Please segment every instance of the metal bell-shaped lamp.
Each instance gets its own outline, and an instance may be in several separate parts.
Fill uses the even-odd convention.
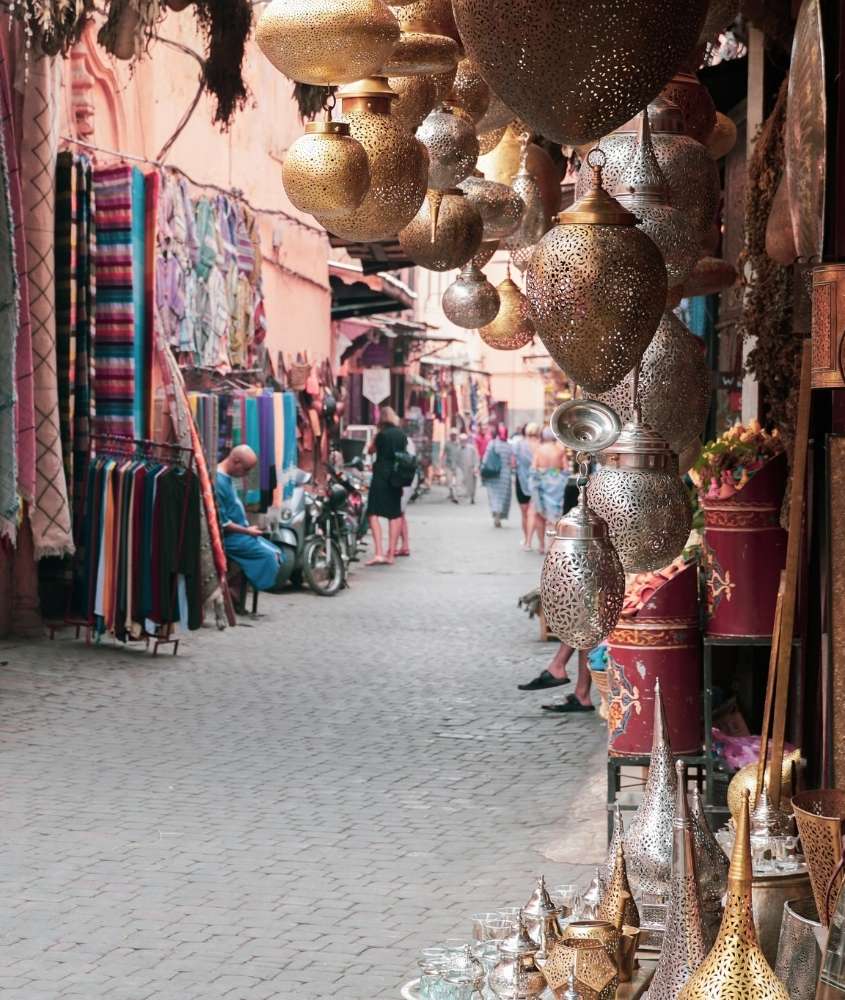
[[[623,843],[618,843],[613,868],[610,879],[603,889],[597,912],[597,918],[612,923],[620,932],[624,926],[635,928],[640,927],[640,915],[629,884]]]
[[[525,206],[521,199],[512,188],[506,185],[487,180],[476,173],[468,177],[459,185],[465,192],[470,201],[480,212],[484,226],[484,242],[498,241],[514,232],[518,226]]]
[[[617,384],[641,359],[658,326],[668,291],[666,269],[659,249],[645,233],[636,228],[636,217],[608,194],[602,184],[602,150],[592,150],[589,157],[593,171],[592,189],[569,209],[558,216],[558,224],[539,242],[527,270],[527,293],[534,315],[538,334],[557,365],[587,392],[600,393]]]
[[[590,649],[602,642],[617,623],[624,599],[625,581],[623,568],[611,540],[607,525],[588,505],[586,483],[582,480],[579,491],[579,501],[575,508],[558,521],[543,563],[540,588],[542,608],[550,629],[561,641],[578,649]]]
[[[497,286],[500,302],[500,306],[496,317],[488,324],[479,329],[479,336],[489,346],[498,350],[517,350],[529,344],[535,335],[535,331],[530,309],[527,299],[513,281],[508,270],[506,278]]]
[[[695,73],[681,68],[661,91],[661,96],[675,103],[680,107],[684,120],[686,134],[702,144],[706,144],[716,124],[716,109],[714,101],[708,89],[701,82]]]
[[[484,268],[493,257],[499,247],[499,240],[483,241],[479,250],[472,259],[473,264],[480,269]]]
[[[479,146],[474,127],[466,118],[455,113],[451,108],[443,107],[430,113],[417,131],[416,136],[429,152],[429,188],[437,190],[447,190],[455,187],[467,178],[475,168],[478,157]]]
[[[441,303],[444,314],[455,325],[465,329],[478,329],[488,324],[494,320],[500,308],[500,299],[499,294],[480,269],[470,262],[461,271],[457,278],[444,292]]]
[[[679,1000],[733,1000],[742,996],[761,1000],[790,1000],[784,985],[778,980],[758,944],[752,909],[752,866],[749,821],[749,793],[745,790],[736,827],[736,837],[727,880],[727,891],[724,914],[716,942],[698,969],[679,993]]]
[[[461,189],[454,188],[446,191],[430,191],[412,222],[399,232],[399,243],[409,259],[419,266],[435,271],[446,271],[461,267],[468,262],[477,251],[481,243],[482,225],[479,213],[469,202]]]
[[[319,86],[348,83],[379,73],[399,40],[400,30],[398,20],[381,0],[272,0],[263,11],[256,26],[255,36],[258,46],[275,68],[294,81]]]
[[[370,188],[359,206],[352,212],[331,218],[315,215],[328,231],[341,238],[357,242],[370,242],[393,238],[416,216],[426,194],[428,175],[428,155],[425,147],[398,122],[391,117],[390,108],[395,95],[383,77],[373,77],[340,89],[342,120],[348,124],[351,136],[363,146],[369,162]]]
[[[712,832],[703,805],[699,789],[694,785],[691,795],[690,814],[693,832],[696,875],[701,895],[705,943],[708,950],[714,942],[722,918],[722,902],[727,882],[728,860]]]
[[[695,865],[693,827],[688,809],[686,789],[686,766],[681,760],[675,763],[677,783],[677,791],[673,835],[671,887],[663,946],[657,968],[649,990],[649,1000],[677,1000],[680,991],[702,963],[707,953],[702,917],[702,905]]]

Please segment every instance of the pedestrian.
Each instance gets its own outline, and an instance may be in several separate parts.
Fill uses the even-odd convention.
[[[215,492],[226,555],[239,566],[250,583],[258,590],[271,590],[281,585],[284,575],[283,565],[285,558],[282,550],[263,537],[263,532],[258,527],[249,525],[244,506],[237,493],[233,480],[245,478],[255,466],[258,460],[255,452],[248,445],[237,445],[218,466],[215,481]]]
[[[577,666],[578,676],[574,693],[568,695],[562,703],[546,704],[541,706],[543,710],[559,714],[591,712],[595,710],[590,695],[592,680],[588,664],[589,658],[604,651],[601,646],[591,651],[581,650],[577,651]],[[544,690],[571,683],[567,673],[567,665],[575,650],[565,643],[561,643],[559,648],[548,667],[529,683],[518,685],[519,690],[526,691]]]
[[[513,451],[507,439],[507,431],[504,424],[500,424],[497,435],[488,445],[481,464],[481,475],[488,492],[488,500],[495,528],[502,527],[502,521],[508,518],[511,500],[512,486]]]
[[[483,460],[485,453],[490,442],[495,435],[491,433],[489,425],[477,429],[474,438],[474,442],[479,456],[479,460]]]
[[[566,450],[557,440],[550,428],[544,428],[542,435],[542,439],[534,455],[531,468],[531,498],[533,510],[533,521],[529,534],[538,533],[540,541],[540,553],[544,554],[547,522],[555,523],[562,516],[568,475],[565,471],[567,463]]]
[[[449,431],[449,435],[444,447],[443,456],[443,469],[449,493],[449,499],[454,503],[459,503],[456,494],[457,477],[460,459],[460,447],[457,428],[452,427]]]
[[[469,498],[471,504],[475,504],[475,498],[480,461],[476,445],[465,432],[459,436],[460,450],[459,467],[461,475],[463,490]]]
[[[402,506],[402,487],[393,485],[391,478],[397,453],[407,450],[408,439],[399,426],[399,418],[391,406],[385,406],[380,409],[379,430],[368,447],[369,454],[376,454],[369,494],[367,512],[374,543],[374,556],[364,565],[393,565],[401,528]],[[388,548],[384,551],[380,521],[381,516],[389,521]]]
[[[539,446],[540,440],[540,432],[538,424],[532,422],[525,425],[522,435],[515,438],[516,442],[513,446],[515,459],[515,489],[517,500],[521,511],[523,536],[522,547],[527,550],[531,550],[531,532],[533,513],[531,505],[531,470],[535,454]]]

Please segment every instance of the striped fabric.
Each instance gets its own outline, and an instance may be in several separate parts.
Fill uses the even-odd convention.
[[[97,285],[96,309],[95,372],[94,388],[96,400],[95,430],[100,433],[110,433],[135,437],[134,409],[135,395],[133,279],[132,242],[132,168],[127,165],[116,165],[95,170],[94,176],[97,238],[96,261]]]
[[[75,340],[76,359],[74,379],[73,446],[73,512],[76,538],[79,542],[84,517],[85,495],[94,405],[93,387],[93,346],[95,331],[94,309],[96,297],[94,258],[96,250],[96,232],[94,226],[94,197],[92,164],[87,157],[81,156],[76,158],[77,186],[76,300],[76,317]]]
[[[133,415],[136,436],[147,437],[147,402],[149,387],[149,377],[147,365],[146,324],[145,267],[146,261],[145,176],[137,166],[132,169],[132,213],[131,218],[132,246],[134,338],[134,366],[135,374]]]
[[[78,206],[77,172],[72,152],[60,152],[57,158],[55,204],[55,308],[57,380],[62,453],[69,496],[72,505],[71,487],[74,481],[73,466],[74,451],[73,445],[75,376],[76,362],[76,290]]]

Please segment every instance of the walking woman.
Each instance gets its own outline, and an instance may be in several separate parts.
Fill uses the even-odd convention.
[[[513,450],[507,439],[507,431],[504,424],[500,424],[496,435],[487,446],[481,466],[481,475],[488,492],[488,500],[495,527],[502,527],[502,520],[508,518],[511,503],[512,485],[512,472],[514,461]]]
[[[545,535],[547,522],[556,523],[563,513],[565,492],[568,479],[566,472],[566,453],[564,447],[556,440],[551,428],[545,428],[542,435],[542,442],[535,452],[531,473],[531,498],[534,511],[533,524],[529,534],[537,531],[540,541],[540,549],[541,555],[545,550]]]
[[[379,430],[369,447],[369,452],[375,454],[367,511],[374,544],[374,555],[365,565],[378,565],[393,564],[396,553],[401,528],[402,508],[402,488],[391,483],[395,455],[406,450],[408,439],[399,426],[399,419],[392,407],[386,406],[380,409]],[[387,518],[389,525],[388,548],[385,554],[379,517]]]
[[[516,473],[515,478],[515,488],[517,500],[521,510],[523,538],[523,549],[531,549],[531,530],[533,514],[531,507],[531,472],[534,456],[539,445],[540,430],[537,424],[532,422],[525,425],[523,436],[519,438],[514,447]]]

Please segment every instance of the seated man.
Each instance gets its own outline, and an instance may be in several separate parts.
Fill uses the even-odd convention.
[[[257,463],[257,455],[248,445],[239,445],[219,464],[215,482],[215,490],[226,554],[240,566],[250,583],[258,590],[270,590],[276,587],[284,559],[280,549],[264,538],[260,529],[249,525],[244,506],[237,494],[233,480],[244,478]]]

